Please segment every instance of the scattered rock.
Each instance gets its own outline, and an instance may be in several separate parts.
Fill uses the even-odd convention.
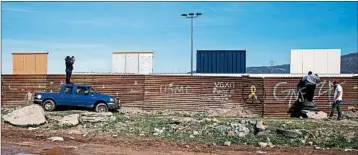
[[[258,121],[257,121],[255,125],[255,133],[261,132],[265,130],[267,128],[264,124],[262,120]]]
[[[199,135],[199,132],[198,131],[194,131],[193,134],[193,135],[197,136],[195,135]]]
[[[263,142],[259,142],[258,145],[263,148],[267,147],[268,145],[268,143]]]
[[[250,130],[243,124],[231,124],[231,126],[234,130],[235,134],[240,137],[245,137],[248,133],[249,135]]]
[[[328,115],[326,115],[328,114],[322,111],[317,111],[319,112],[315,111],[311,111],[303,110],[302,111],[307,117],[308,118],[313,119],[317,119],[321,120],[322,119],[326,119]]]
[[[28,130],[35,130],[39,129],[39,127],[33,128],[35,127],[29,127]]]
[[[191,126],[196,124],[200,122],[199,121],[195,119],[189,117],[185,117],[183,118],[172,118],[168,120],[168,124],[178,125],[180,124],[182,126]]]
[[[60,116],[56,116],[48,115],[47,113],[46,118],[50,121],[60,122],[62,119],[62,117]]]
[[[300,139],[301,143],[304,144],[306,143],[306,140],[304,139]]]
[[[212,118],[204,118],[203,121],[208,122],[212,122],[219,123],[220,121],[215,118],[210,119]]]
[[[241,120],[240,123],[242,124],[246,124],[246,121],[245,120]]]
[[[231,136],[235,136],[235,132],[231,130],[229,130],[227,134]]]
[[[49,138],[48,139],[48,140],[55,141],[64,141],[64,138],[60,137],[51,137]]]
[[[196,137],[195,136],[191,134],[191,135],[188,137],[192,139]]]
[[[231,141],[225,141],[224,144],[224,146],[230,146],[231,145]]]
[[[155,133],[152,135],[160,135],[165,131],[165,127],[161,128],[163,129],[154,128]]]
[[[221,133],[225,134],[227,132],[232,128],[226,125],[218,125],[220,126],[216,126],[215,129]]]
[[[150,114],[149,112],[142,110],[138,108],[130,107],[122,107],[120,111],[120,112],[126,114],[126,115],[130,115],[145,114]]]
[[[344,137],[347,142],[351,142],[354,137],[355,139],[355,132],[352,132],[345,134]]]
[[[220,121],[215,118],[214,118],[212,119],[211,120],[211,121],[216,123],[220,123]]]
[[[111,112],[98,113],[94,112],[86,112],[81,114],[81,120],[84,122],[92,122],[90,123],[104,122],[109,121],[112,117],[112,119],[115,118]]]
[[[62,118],[60,122],[60,125],[69,125],[74,126],[79,124],[79,116],[81,115],[77,114],[71,114],[73,115],[68,115]]]
[[[3,117],[4,121],[9,123],[13,125],[20,126],[35,126],[44,124],[46,122],[45,113],[42,107],[34,104],[34,105],[27,106],[13,111],[10,113],[4,116]]]
[[[272,148],[275,147],[272,143],[271,144],[270,138],[266,137],[268,138],[266,138],[268,146]]]
[[[168,124],[180,124],[181,123],[178,119],[172,118],[168,120]]]
[[[320,147],[316,146],[313,148],[317,150],[322,149]]]
[[[344,150],[345,152],[352,151],[358,151],[358,150],[354,149],[346,149]]]
[[[358,111],[344,111],[343,114],[344,117],[350,119],[357,119],[358,117]]]
[[[255,125],[256,121],[252,120],[251,121],[250,119],[249,124],[254,125]]]
[[[75,128],[70,129],[66,132],[69,134],[77,134],[82,135],[88,131],[89,130],[91,129],[88,129],[81,125],[80,125]]]
[[[301,131],[299,130],[289,130],[281,129],[277,129],[276,131],[277,133],[288,137],[295,138],[303,135]]]
[[[116,135],[112,135],[113,138],[117,138],[119,136],[115,134]]]
[[[265,137],[270,135],[271,133],[271,131],[269,130],[264,130],[266,131],[261,131],[256,134],[256,136],[261,137]]]
[[[209,116],[218,116],[222,117],[224,116],[228,117],[229,116],[244,117],[248,118],[250,117],[254,117],[258,115],[253,114],[250,110],[245,107],[237,106],[233,107],[227,107],[216,109],[218,108],[212,109],[207,110],[206,114]]]
[[[313,144],[313,142],[308,142],[308,143],[311,147]]]
[[[260,151],[256,151],[257,154],[266,154],[268,152]]]

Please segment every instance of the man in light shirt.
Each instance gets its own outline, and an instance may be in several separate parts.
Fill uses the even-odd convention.
[[[310,70],[307,75],[303,77],[302,81],[304,81],[305,87],[305,99],[307,99],[307,101],[312,102],[314,97],[314,93],[316,86],[317,83],[319,83],[320,79],[316,73],[314,76]]]
[[[343,89],[339,83],[339,82],[335,80],[333,83],[334,87],[335,87],[334,96],[334,103],[333,103],[330,115],[330,118],[334,116],[333,115],[336,108],[338,112],[338,120],[341,120],[342,118],[342,113],[340,109],[340,105],[342,101],[343,93]]]

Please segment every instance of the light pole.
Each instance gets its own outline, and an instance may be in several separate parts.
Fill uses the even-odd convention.
[[[188,18],[191,20],[191,76],[193,76],[193,19],[198,17],[203,14],[201,13],[194,13],[196,14],[192,13],[187,13],[189,14],[182,14],[181,16]]]

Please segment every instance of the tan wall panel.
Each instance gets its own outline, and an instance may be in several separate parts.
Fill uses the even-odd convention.
[[[20,74],[24,72],[24,56],[22,55],[13,55],[13,74]]]
[[[47,74],[47,55],[43,54],[40,54],[36,55],[36,69],[35,73],[38,74]]]
[[[13,74],[47,74],[47,70],[48,54],[46,53],[13,53]]]
[[[36,59],[36,55],[31,54],[31,55],[29,54],[24,56],[25,66],[24,65],[25,69],[25,74],[35,74],[36,69],[36,65],[35,63]]]

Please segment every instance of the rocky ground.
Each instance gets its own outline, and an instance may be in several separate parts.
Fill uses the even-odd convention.
[[[315,119],[285,119],[252,117],[246,118],[240,118],[231,116],[223,117],[213,117],[213,111],[209,114],[199,113],[181,113],[168,111],[160,112],[148,112],[133,108],[125,108],[118,113],[95,113],[82,110],[75,110],[48,112],[43,112],[41,108],[34,105],[19,109],[2,109],[2,154],[30,153],[39,154],[358,154],[358,118],[357,112],[345,112],[345,120],[339,121],[321,118]]]

